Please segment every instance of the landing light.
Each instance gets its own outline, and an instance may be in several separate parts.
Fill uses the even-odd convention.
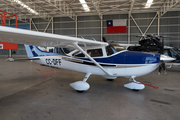
[[[79,0],[83,7],[86,12],[89,12],[90,10],[88,6],[85,1],[86,0]]]
[[[150,7],[152,4],[153,0],[147,0],[147,2],[145,6],[145,8],[150,8]]]
[[[12,0],[15,2],[19,4],[24,8],[25,8],[31,12],[32,13],[36,15],[40,14],[34,10],[22,2],[18,0]]]

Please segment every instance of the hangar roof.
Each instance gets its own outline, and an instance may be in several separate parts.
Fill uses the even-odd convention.
[[[52,17],[58,17],[67,16],[74,20],[76,20],[76,16],[97,15],[99,15],[100,19],[102,18],[102,15],[113,14],[127,14],[131,15],[133,13],[143,13],[154,12],[158,12],[162,15],[168,11],[180,11],[180,0],[154,0],[150,8],[145,8],[145,7],[147,0],[85,0],[90,10],[89,12],[86,12],[83,7],[79,0],[19,0],[25,5],[26,5],[30,7],[28,9],[17,3],[18,0],[1,0],[0,5],[0,10],[16,14],[18,15],[18,19],[26,21],[26,19],[33,18],[42,18],[48,20]],[[34,10],[38,13],[38,15],[34,15],[36,14],[30,12],[30,8]]]

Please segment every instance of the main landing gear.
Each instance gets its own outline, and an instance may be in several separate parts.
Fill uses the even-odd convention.
[[[139,82],[134,79],[136,76],[131,76],[129,80],[134,82],[129,83],[124,85],[124,87],[131,89],[135,91],[137,91],[141,90],[145,88],[145,85],[140,82]]]
[[[84,81],[78,81],[70,84],[70,86],[78,92],[82,92],[87,91],[90,87],[90,85],[86,82],[87,80],[91,74],[92,73],[87,73],[84,79],[82,80]]]
[[[78,81],[70,84],[70,86],[78,92],[82,92],[87,91],[90,87],[90,85],[86,82],[89,77],[91,74],[92,73],[87,73],[84,79],[82,80],[84,81]],[[133,82],[124,85],[124,87],[131,89],[135,91],[137,91],[141,90],[145,88],[145,85],[140,82],[139,82],[134,79],[136,76],[131,76],[129,80]],[[108,78],[111,79],[115,79],[113,78]]]
[[[108,80],[106,81],[112,81],[116,79],[118,77],[110,76],[102,76]]]

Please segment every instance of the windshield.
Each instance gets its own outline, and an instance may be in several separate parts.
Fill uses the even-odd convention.
[[[179,57],[180,51],[178,49],[173,47],[174,48],[170,49],[171,55],[173,58],[177,58],[178,55]]]
[[[125,50],[124,47],[119,45],[119,44],[114,43],[110,43],[108,44],[118,52],[124,50]]]
[[[109,56],[120,51],[125,50],[124,47],[123,47],[118,44],[113,43],[109,43],[109,46],[106,46],[106,50],[107,56]]]
[[[176,49],[178,48],[173,47],[172,50],[178,54],[179,52],[180,54],[180,50]]]

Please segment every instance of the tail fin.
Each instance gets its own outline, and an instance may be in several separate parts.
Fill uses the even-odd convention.
[[[57,55],[61,55],[57,53],[46,52],[44,51],[41,51],[38,47],[29,45],[25,45],[25,47],[28,58],[36,57],[43,56]]]

